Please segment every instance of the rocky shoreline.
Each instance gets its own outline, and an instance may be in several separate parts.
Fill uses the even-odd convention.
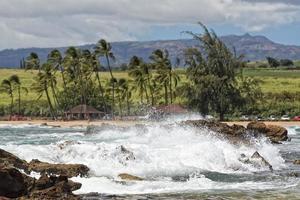
[[[185,126],[190,126],[198,128],[205,128],[215,132],[218,134],[235,143],[238,142],[247,142],[249,138],[253,137],[256,138],[262,136],[266,137],[273,143],[279,143],[283,141],[288,141],[288,132],[286,128],[280,126],[274,125],[266,125],[265,123],[256,121],[248,123],[247,127],[240,125],[234,124],[230,126],[229,124],[212,121],[198,120],[189,120],[179,123]]]
[[[80,199],[80,197],[73,194],[72,191],[79,190],[82,184],[71,181],[68,178],[79,176],[88,176],[89,169],[87,166],[80,164],[51,164],[37,160],[33,160],[29,163],[4,150],[0,149],[0,197],[2,196],[6,198],[33,199]],[[41,175],[39,179],[36,179],[29,176],[30,172],[39,172]]]
[[[29,162],[25,161],[10,153],[4,150],[0,149],[0,199],[16,198],[21,199],[80,199],[81,197],[73,194],[72,192],[81,188],[81,183],[77,183],[70,180],[69,178],[80,176],[85,177],[89,177],[89,169],[87,166],[80,164],[52,164],[34,159]],[[249,143],[250,139],[263,136],[269,139],[271,143],[278,144],[288,140],[287,130],[282,127],[274,125],[267,125],[261,122],[250,122],[246,127],[239,125],[233,125],[231,126],[225,123],[211,121],[195,120],[188,120],[190,121],[181,122],[180,125],[185,126],[191,126],[200,129],[208,129],[233,143]],[[257,165],[263,166],[267,168],[271,171],[273,170],[272,166],[256,151],[252,156],[248,157],[241,154],[240,161],[246,164]],[[121,179],[127,181],[141,181],[145,178],[124,173],[117,176]],[[120,151],[129,156],[125,159],[135,159],[134,154],[121,145]],[[40,177],[37,179],[28,175],[33,172],[40,173]],[[300,160],[296,160],[293,164],[300,164]],[[142,131],[143,127],[137,126]],[[91,130],[89,134],[93,134],[92,128]],[[64,149],[64,146],[59,147]]]

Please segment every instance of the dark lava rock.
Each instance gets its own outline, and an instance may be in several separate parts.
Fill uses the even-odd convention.
[[[10,198],[16,198],[27,194],[29,190],[34,182],[34,179],[23,174],[19,171],[16,169],[12,167],[0,167],[0,196],[4,196]]]
[[[14,167],[19,169],[23,169],[24,171],[28,171],[28,163],[24,160],[23,160],[12,154],[2,149],[0,149],[0,163],[1,165],[9,167],[9,166]]]
[[[72,199],[70,200],[77,199],[75,200],[80,199],[80,198],[72,193],[72,191],[79,189],[80,189],[81,185],[82,184],[78,183],[68,180],[68,176],[49,176],[45,174],[43,174],[36,182],[35,187],[30,193],[27,197],[30,199]]]
[[[280,141],[286,141],[288,138],[288,130],[283,127],[275,125],[266,125],[262,122],[251,122],[247,125],[247,129],[257,134],[262,134],[269,138],[273,143],[280,143]]]
[[[86,166],[82,164],[53,164],[45,162],[42,162],[36,159],[33,159],[29,164],[29,170],[32,171],[43,173],[59,175],[64,175],[70,178],[73,177],[79,176],[83,177],[84,176],[88,176],[89,168]]]
[[[273,125],[266,125],[262,122],[250,122],[247,126],[247,128],[241,125],[237,125],[235,124],[231,126],[227,125],[229,124],[214,121],[198,120],[189,120],[187,121],[181,123],[181,124],[195,127],[200,128],[206,128],[215,132],[218,133],[231,141],[235,143],[238,142],[247,142],[244,138],[248,138],[249,134],[253,135],[256,137],[262,135],[266,136],[267,137],[274,143],[280,143],[280,141],[285,141],[288,139],[287,134],[287,130],[284,128],[279,126]]]

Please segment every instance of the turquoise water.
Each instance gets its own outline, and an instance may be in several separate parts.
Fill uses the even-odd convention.
[[[175,123],[168,122],[168,125],[160,123],[153,125],[135,126],[124,128],[108,126],[95,129],[91,134],[86,134],[86,128],[56,128],[44,126],[22,125],[17,126],[7,125],[0,125],[0,147],[28,161],[35,159],[56,163],[81,163],[86,165],[91,169],[89,178],[76,177],[72,179],[82,183],[82,188],[75,192],[87,199],[210,199],[300,199],[300,178],[293,175],[300,172],[300,166],[294,165],[292,161],[300,158],[300,134],[299,127],[292,127],[288,128],[291,141],[278,145],[273,145],[265,138],[256,139],[252,146],[234,145],[217,136],[212,132],[179,126]],[[246,164],[239,160],[241,153],[250,157],[257,150],[273,167],[275,171],[271,172],[266,167]],[[142,177],[145,181],[135,182],[122,182],[117,175],[121,173],[127,173]],[[128,152],[123,152],[122,147],[126,148]]]

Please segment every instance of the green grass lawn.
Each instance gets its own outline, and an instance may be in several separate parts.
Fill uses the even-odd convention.
[[[271,69],[255,69],[247,68],[243,72],[244,76],[256,78],[260,80],[261,82],[262,91],[265,92],[280,93],[284,91],[293,92],[300,92],[300,70],[293,70]],[[37,99],[37,95],[34,91],[30,90],[31,85],[34,81],[34,78],[38,71],[33,71],[31,70],[27,71],[16,69],[0,69],[0,82],[14,74],[18,75],[20,78],[23,86],[29,88],[29,93],[27,94],[23,94],[23,100],[33,100]],[[10,101],[9,96],[0,92],[0,105],[8,105]],[[114,72],[114,76],[117,78],[124,78],[129,79],[127,72],[121,72],[117,71],[119,72]],[[107,81],[110,77],[109,72],[101,72],[100,75],[102,80],[106,79]],[[182,83],[187,81],[185,77],[183,69],[177,69],[181,77]],[[139,100],[138,94],[133,94],[134,102]],[[60,75],[58,78],[58,82],[61,83]]]

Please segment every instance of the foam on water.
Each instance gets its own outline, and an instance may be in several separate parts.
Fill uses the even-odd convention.
[[[50,144],[39,145],[33,144],[17,145],[13,144],[7,145],[1,145],[0,148],[7,150],[28,161],[32,159],[39,159],[46,162],[63,163],[79,163],[87,165],[91,170],[91,177],[87,178],[73,178],[73,180],[81,182],[84,186],[76,193],[84,193],[93,192],[117,194],[131,194],[152,193],[186,191],[190,191],[202,189],[245,189],[254,187],[269,188],[276,188],[277,183],[263,182],[253,182],[229,183],[217,181],[213,181],[203,175],[206,171],[230,174],[250,174],[256,172],[267,171],[267,167],[256,167],[244,163],[239,160],[242,153],[249,157],[257,150],[273,167],[276,171],[286,167],[277,147],[271,144],[265,138],[255,139],[255,144],[250,146],[242,145],[234,145],[223,139],[218,137],[214,133],[204,129],[202,130],[181,126],[175,123],[170,125],[161,124],[151,125],[146,125],[141,127],[115,128],[104,129],[89,135],[85,135],[75,133],[73,137],[67,132],[69,142],[65,142],[65,134],[61,134],[53,133],[57,140]],[[143,177],[146,181],[121,184],[118,179],[119,173],[127,173]],[[185,182],[176,182],[171,179],[177,176],[189,177]],[[52,134],[38,134],[34,136],[38,137],[45,137]],[[128,151],[121,151],[124,146]],[[293,181],[290,185],[296,184]],[[284,187],[281,182],[280,186]]]
[[[288,133],[288,135],[295,135],[299,134],[300,136],[300,127],[298,126],[289,126],[291,127],[287,127]]]

